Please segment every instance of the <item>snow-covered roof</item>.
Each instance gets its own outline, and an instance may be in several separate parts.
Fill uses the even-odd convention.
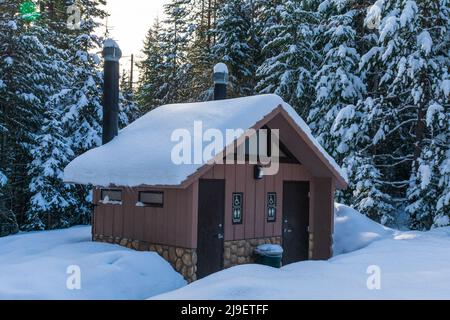
[[[204,159],[204,164],[186,164],[178,165],[173,162],[171,156],[173,147],[178,143],[171,140],[172,133],[177,129],[185,129],[194,137],[194,122],[202,121],[203,132],[210,128],[220,130],[225,137],[226,129],[241,129],[246,130],[253,127],[260,120],[280,106],[286,111],[331,166],[343,178],[341,170],[332,157],[328,155],[311,134],[310,129],[293,108],[286,103],[278,95],[259,95],[249,97],[196,103],[176,104],[162,106],[153,110],[126,127],[109,143],[88,151],[68,164],[64,172],[64,181],[68,182],[101,186],[115,185],[119,186],[164,185],[179,185],[211,159]],[[222,154],[218,149],[216,155]]]

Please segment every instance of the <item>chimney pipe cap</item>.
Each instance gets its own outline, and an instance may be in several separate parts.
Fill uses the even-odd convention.
[[[118,62],[122,56],[122,52],[119,47],[117,43],[112,39],[106,39],[104,42],[103,47],[103,51],[102,53],[105,60],[106,61],[113,61]]]
[[[214,83],[217,84],[227,84],[228,82],[229,75],[228,68],[225,63],[219,63],[214,66]]]

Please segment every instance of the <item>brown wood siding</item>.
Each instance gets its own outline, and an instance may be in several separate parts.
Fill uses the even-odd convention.
[[[198,184],[194,183],[186,189],[142,188],[117,188],[122,190],[122,205],[103,204],[99,202],[101,189],[99,188],[94,191],[94,198],[95,204],[93,233],[105,236],[110,236],[151,242],[150,243],[170,245],[189,248],[196,248],[197,221],[197,196]],[[164,207],[141,207],[137,206],[139,191],[164,191]]]
[[[312,258],[316,260],[321,260],[328,259],[332,254],[332,236],[334,225],[334,190],[332,178],[314,178],[312,187],[314,192],[313,204],[314,202],[314,215],[310,216],[313,219],[312,226],[314,241],[314,245],[312,254]]]
[[[345,183],[341,177],[335,177],[336,174],[321,154],[313,150],[312,142],[307,139],[306,134],[300,131],[280,107],[274,113],[259,122],[254,128],[261,128],[264,124],[271,128],[280,128],[280,138],[283,143],[301,164],[281,163],[278,174],[274,176],[267,176],[260,180],[255,180],[253,176],[254,165],[228,165],[220,164],[202,167],[179,186],[128,188],[122,188],[123,205],[104,205],[99,203],[100,189],[96,189],[94,194],[95,208],[93,233],[108,236],[123,237],[135,240],[143,240],[155,243],[190,248],[197,248],[198,210],[198,179],[225,179],[225,192],[224,237],[226,241],[277,236],[282,236],[283,188],[283,181],[310,181],[309,215],[310,229],[313,233],[314,243],[311,255],[315,259],[328,258],[331,254],[331,249],[333,226],[333,199],[335,187],[344,187]],[[151,191],[164,191],[164,208],[136,206],[139,191]],[[239,225],[232,225],[231,201],[233,192],[244,192],[244,200],[243,223]],[[267,192],[277,192],[277,214],[275,222],[266,222]]]
[[[266,176],[261,180],[255,180],[253,175],[254,165],[234,165],[216,164],[201,177],[205,179],[226,179],[225,196],[225,241],[277,236],[281,236],[282,232],[282,207],[283,181],[311,181],[312,177],[309,173],[302,165],[296,164],[288,164],[282,163],[278,174],[274,176]],[[232,224],[231,210],[232,192],[244,192],[244,200],[243,224],[237,225]],[[275,222],[267,222],[266,215],[267,192],[277,192],[277,218]]]

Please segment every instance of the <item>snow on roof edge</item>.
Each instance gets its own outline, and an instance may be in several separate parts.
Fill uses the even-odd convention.
[[[196,166],[186,166],[181,173],[175,166],[171,168],[158,165],[153,158],[145,161],[145,168],[147,175],[143,174],[139,175],[131,171],[138,171],[137,166],[127,167],[129,161],[111,160],[116,162],[114,167],[110,164],[111,158],[118,156],[117,148],[123,147],[126,142],[137,138],[157,141],[156,145],[159,146],[158,141],[163,139],[149,139],[148,134],[152,135],[159,130],[149,131],[145,126],[148,122],[159,123],[162,114],[167,119],[179,114],[186,116],[188,112],[196,111],[202,115],[192,115],[193,119],[209,121],[213,124],[225,125],[215,113],[215,109],[225,114],[225,121],[236,120],[231,113],[236,112],[238,119],[246,116],[250,119],[245,119],[242,129],[246,130],[251,128],[277,108],[281,106],[288,115],[308,138],[319,153],[323,155],[333,171],[347,183],[347,178],[340,167],[335,161],[323,148],[313,136],[309,127],[291,106],[276,95],[269,94],[241,98],[195,103],[165,105],[151,111],[120,131],[119,136],[108,144],[91,150],[73,160],[64,170],[64,181],[69,183],[92,184],[98,186],[127,186],[131,187],[144,186],[180,186],[207,164],[206,163]],[[106,161],[107,168],[96,172],[99,167],[104,166]],[[131,151],[140,153],[140,149],[136,147]],[[247,106],[243,107],[242,101],[248,101]],[[164,159],[161,155],[157,155],[156,160]],[[152,165],[152,172],[148,167],[149,160]],[[116,173],[118,169],[126,174]],[[156,149],[162,150],[166,147],[164,146]],[[166,150],[160,153],[171,153]],[[144,166],[141,161],[137,165]],[[228,106],[222,106],[225,102]],[[216,155],[224,151],[220,150]],[[206,114],[201,113],[206,110]]]
[[[307,124],[294,109],[294,108],[287,103],[283,101],[283,107],[284,109],[300,128],[308,137],[312,141],[314,145],[318,150],[323,155],[339,176],[348,184],[348,180],[347,175],[343,172],[342,168],[338,165],[334,158],[326,151],[313,135],[310,128]]]

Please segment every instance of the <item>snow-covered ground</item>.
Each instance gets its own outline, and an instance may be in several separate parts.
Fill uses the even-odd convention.
[[[258,265],[242,265],[222,271],[187,286],[181,276],[164,260],[155,253],[134,251],[112,244],[90,242],[90,227],[77,227],[65,230],[21,234],[0,238],[0,299],[142,299],[150,297],[157,299],[450,299],[450,228],[442,228],[427,232],[402,232],[383,227],[344,205],[336,205],[334,245],[335,256],[327,261],[306,261],[285,266],[279,269]],[[80,266],[81,275],[81,290],[69,290],[66,285],[68,279],[73,279],[66,269],[72,265]],[[374,274],[367,274],[368,269],[380,271],[380,289],[369,290],[367,286],[368,278],[374,279]]]
[[[335,253],[342,253],[327,261],[308,261],[292,264],[279,269],[256,265],[241,265],[215,274],[172,292],[154,297],[156,299],[450,299],[450,228],[442,228],[427,232],[400,232],[386,228],[368,219],[357,212],[343,205],[337,205],[335,239]],[[369,290],[367,285],[368,279],[374,280],[377,275],[374,271],[380,271],[380,289]],[[376,282],[370,281],[372,287]]]
[[[186,284],[182,276],[175,272],[169,264],[155,253],[145,252],[138,252],[116,245],[91,242],[91,227],[76,227],[70,229],[44,232],[26,233],[0,238],[0,299],[142,299],[178,288]],[[78,266],[81,273],[81,289],[68,290],[66,283],[69,278],[69,287],[77,286],[76,275],[77,267],[68,268],[71,266]]]

